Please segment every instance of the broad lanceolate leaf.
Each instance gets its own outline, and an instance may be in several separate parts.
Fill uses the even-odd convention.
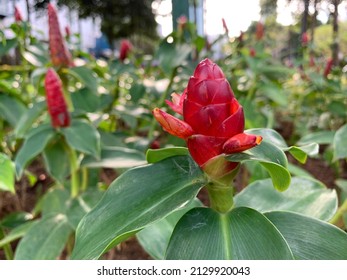
[[[148,149],[146,154],[146,158],[149,164],[150,163],[154,163],[162,160],[169,157],[183,155],[188,155],[189,153],[188,149],[184,147],[169,147],[171,148],[153,149]]]
[[[96,158],[100,158],[100,136],[98,132],[95,127],[85,121],[81,120],[74,120],[70,127],[61,128],[61,133],[64,135],[67,142],[72,148],[84,153],[94,156]]]
[[[101,167],[108,168],[128,168],[146,164],[146,162],[144,154],[137,150],[120,147],[104,147],[101,151],[101,156],[100,160],[96,160],[93,156],[87,156],[82,160],[81,165],[92,168],[97,168]]]
[[[98,86],[96,74],[90,69],[89,69],[84,66],[80,66],[82,67],[73,67],[68,69],[69,74],[70,74],[80,80],[83,84],[85,86],[91,90],[94,94],[97,94],[97,86]]]
[[[0,94],[0,118],[2,118],[6,120],[13,128],[17,125],[18,121],[23,114],[27,111],[26,106],[17,98],[12,96],[8,96],[3,94]]]
[[[59,140],[47,145],[43,152],[43,156],[45,161],[45,165],[50,175],[62,184],[64,183],[66,178],[69,174],[70,169],[69,158],[68,152],[64,142],[62,139],[57,139]]]
[[[13,164],[11,160],[4,154],[0,153],[0,191],[11,191],[9,192],[15,193],[14,182],[15,184],[15,169]]]
[[[22,224],[16,227],[7,234],[6,235],[3,239],[0,239],[0,248],[7,244],[11,243],[11,242],[16,240],[24,236],[32,226],[33,226],[39,221],[29,221],[27,222]]]
[[[299,213],[308,216],[327,221],[331,219],[337,209],[338,203],[336,191],[327,188],[321,183],[313,179],[293,177],[290,186],[285,192],[279,192],[273,189],[270,179],[263,180],[259,180],[251,184],[241,192],[235,196],[234,200],[236,208],[242,206],[253,208],[260,212],[267,212],[279,210],[284,210]]]
[[[266,168],[272,178],[272,182],[274,186],[277,190],[282,191],[286,190],[289,186],[291,177],[289,172],[287,169],[287,159],[283,151],[274,145],[270,143],[265,140],[263,140],[261,144],[245,152],[241,153],[234,154],[226,156],[226,159],[230,161],[237,162],[249,161],[249,160],[258,162]]]
[[[295,158],[301,163],[305,163],[308,155],[313,156],[317,155],[319,151],[319,146],[314,139],[310,142],[305,142],[304,144],[297,146],[288,146],[283,137],[279,133],[272,129],[266,129],[250,129],[246,131],[248,133],[262,136],[264,140],[273,144],[282,150],[287,151]]]
[[[25,136],[25,132],[31,127],[33,123],[46,108],[47,106],[45,101],[41,101],[41,102],[36,103],[27,111],[21,116],[15,128],[15,133],[17,138],[22,138]]]
[[[202,206],[202,203],[197,199],[195,199],[187,205],[180,209],[172,213],[163,219],[145,228],[137,233],[137,238],[141,245],[145,250],[146,252],[150,254],[153,258],[161,260],[165,258],[165,253],[167,248],[173,231],[175,226],[181,217],[188,211],[193,208]]]
[[[73,259],[97,259],[108,249],[148,225],[163,218],[173,211],[181,207],[193,199],[196,195],[199,189],[206,183],[204,175],[200,169],[190,157],[186,156],[172,157],[158,163],[132,169],[124,173],[113,182],[97,206],[82,219],[77,229],[75,247],[72,256]]]
[[[316,132],[308,134],[303,137],[298,141],[298,145],[305,145],[314,142],[320,144],[331,144],[333,141],[335,133],[334,131],[318,131],[320,132]]]
[[[39,154],[43,151],[46,146],[50,141],[56,134],[56,131],[48,124],[44,124],[34,129],[30,132],[26,138],[15,159],[17,177],[21,177],[22,174],[27,164]]]
[[[293,259],[292,254],[286,242],[280,233],[268,219],[260,213],[250,208],[241,207],[239,208],[234,208],[231,212],[224,214],[219,213],[209,208],[196,208],[190,211],[183,216],[176,226],[170,241],[166,256],[167,259],[189,259],[193,260],[230,259]]]
[[[347,124],[337,130],[333,140],[334,152],[334,160],[342,159],[347,158],[347,144],[346,146],[347,140]]]
[[[322,221],[290,212],[271,212],[266,214],[266,217],[270,219],[270,220],[282,234],[287,242],[296,259],[319,260],[347,260],[347,233],[332,225]]]
[[[16,250],[15,259],[30,260],[39,260],[54,259],[58,257],[61,252],[64,248],[69,236],[73,231],[72,227],[69,225],[68,220],[66,216],[62,214],[57,214],[55,215],[51,215],[41,219],[41,220],[31,227],[20,242]]]

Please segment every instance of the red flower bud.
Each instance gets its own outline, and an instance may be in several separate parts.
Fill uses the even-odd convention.
[[[301,43],[303,47],[306,47],[309,41],[309,38],[307,32],[304,32],[301,37]]]
[[[68,25],[66,25],[65,28],[65,32],[66,38],[70,38],[71,34],[70,26]]]
[[[256,38],[258,41],[262,39],[264,35],[264,26],[261,22],[257,22],[256,27]]]
[[[52,69],[48,69],[45,79],[45,83],[46,97],[48,109],[51,119],[52,126],[55,128],[60,127],[66,127],[70,125],[70,117],[64,97],[62,89],[62,84],[60,79],[56,72]]]
[[[173,94],[172,102],[167,101],[167,104],[176,112],[183,115],[184,121],[178,119],[156,108],[153,111],[154,116],[166,131],[175,136],[185,139],[190,153],[193,158],[203,169],[213,161],[215,157],[219,157],[220,155],[241,152],[260,144],[262,137],[243,133],[244,129],[244,116],[242,107],[236,99],[229,84],[220,68],[214,63],[208,59],[201,61],[195,70],[194,74],[190,79],[187,87],[181,96]],[[237,163],[225,161],[224,166],[222,168],[222,175],[219,171],[218,176],[224,175],[237,167]]]
[[[255,57],[256,55],[256,51],[252,46],[249,51],[251,57]]]
[[[16,6],[15,5],[14,18],[15,16],[15,21],[18,22],[22,22],[23,20],[21,13],[18,7]]]
[[[60,30],[59,22],[56,10],[52,4],[50,3],[48,6],[49,29],[49,40],[50,54],[52,62],[54,66],[66,66],[64,67],[74,66],[71,55],[66,45]]]
[[[129,40],[122,40],[120,46],[120,51],[119,58],[122,62],[127,58],[129,54],[132,49],[132,45]]]
[[[333,59],[331,58],[329,58],[326,65],[324,70],[324,74],[323,74],[326,79],[327,77],[330,73],[332,69],[333,65]]]

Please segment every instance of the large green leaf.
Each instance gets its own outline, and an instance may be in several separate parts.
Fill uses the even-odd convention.
[[[54,215],[50,215],[43,218],[31,227],[19,243],[15,255],[15,259],[20,260],[39,260],[56,259],[60,254],[64,248],[67,241],[70,235],[73,231],[73,228],[69,225],[68,220],[66,216],[62,214],[58,214]]]
[[[335,133],[334,131],[318,131],[320,132],[315,132],[308,134],[303,137],[298,141],[298,145],[305,145],[314,142],[320,144],[331,144],[333,141]]]
[[[343,159],[347,158],[347,124],[345,124],[345,125],[338,129],[335,134],[333,142],[334,150],[334,160]]]
[[[243,206],[253,208],[260,212],[266,212],[278,210],[285,210],[303,214],[304,215],[327,221],[331,219],[337,209],[338,201],[336,191],[327,188],[321,183],[313,179],[293,177],[290,186],[285,192],[278,192],[273,188],[269,179],[263,180],[259,180],[251,184],[240,193],[236,195],[234,200],[236,207]]]
[[[347,233],[332,225],[322,221],[294,213],[286,212],[271,212],[266,214],[266,215],[281,233],[284,237],[292,251],[294,256],[296,259],[319,260],[332,260],[334,259],[347,260]]]
[[[56,141],[47,145],[43,152],[43,156],[45,161],[45,165],[47,170],[52,177],[62,184],[66,181],[66,178],[69,174],[70,168],[69,159],[69,155],[66,147],[63,140],[59,138],[58,141]]]
[[[209,208],[195,208],[184,215],[178,223],[175,228],[168,247],[166,257],[168,259],[188,259],[192,260],[233,259],[256,259],[260,260],[267,259],[293,259],[292,254],[286,242],[280,233],[268,219],[263,215],[255,210],[249,208],[241,207],[239,208],[234,208],[231,212],[224,214],[219,213]]]
[[[16,38],[12,38],[14,39],[8,39],[1,42],[0,43],[0,57],[1,57],[6,54],[12,49],[16,47],[18,43],[18,39]]]
[[[36,103],[26,112],[21,116],[15,128],[15,133],[17,138],[22,138],[24,137],[27,130],[31,127],[33,123],[45,109],[46,109],[47,105],[45,101],[41,101],[41,102]]]
[[[13,164],[11,160],[4,154],[0,153],[0,190],[7,191],[11,191],[9,192],[15,193],[15,187],[14,189],[15,179],[15,169]]]
[[[81,67],[74,67],[67,69],[68,73],[75,77],[82,82],[82,84],[88,88],[95,94],[97,94],[97,86],[98,86],[96,73],[90,69],[89,69],[84,66],[79,66]]]
[[[187,205],[180,209],[172,213],[163,219],[145,228],[137,233],[137,238],[142,247],[150,254],[153,258],[161,260],[165,258],[165,253],[169,243],[169,241],[175,226],[182,216],[188,211],[193,208],[198,207],[203,205],[198,199],[195,199]]]
[[[75,247],[72,256],[73,259],[97,259],[108,249],[150,224],[165,217],[173,211],[181,207],[195,197],[199,189],[206,183],[205,178],[201,170],[190,157],[184,156],[179,157],[172,157],[158,163],[135,168],[127,171],[117,178],[111,185],[97,206],[82,219],[77,229]]]
[[[27,136],[15,159],[17,177],[21,177],[25,167],[28,163],[44,150],[45,147],[56,134],[56,131],[48,124],[44,124],[32,130]]]
[[[192,50],[192,48],[190,45],[186,44],[168,43],[167,40],[163,40],[159,47],[158,52],[157,50],[156,56],[162,69],[168,74],[171,74],[172,70],[177,67],[183,64]]]
[[[97,168],[101,167],[108,168],[128,168],[146,164],[145,155],[137,150],[120,147],[104,147],[101,151],[101,156],[100,160],[96,160],[93,156],[86,156],[81,163],[81,165],[91,168]]]
[[[96,158],[100,158],[100,136],[96,128],[87,122],[82,120],[74,120],[70,126],[61,129],[62,134],[64,135],[67,142],[71,147],[79,151],[87,154],[92,155]]]
[[[82,88],[71,95],[72,102],[75,109],[79,109],[88,112],[94,112],[98,110],[100,103],[100,97],[94,93],[91,89],[87,88]]]
[[[26,107],[18,98],[1,94],[0,95],[0,117],[4,118],[12,127],[15,127],[17,124],[22,115],[27,111]]]
[[[31,227],[35,225],[38,221],[29,221],[16,227],[7,234],[6,235],[3,239],[0,239],[0,248],[18,239],[23,237],[28,231]]]
[[[271,177],[273,185],[277,190],[282,191],[286,190],[289,186],[291,177],[289,172],[287,169],[287,159],[283,151],[274,145],[270,143],[265,140],[259,145],[245,152],[241,153],[234,154],[226,156],[226,159],[230,161],[235,162],[254,161],[258,162],[267,169]]]
[[[162,160],[169,157],[181,155],[188,155],[189,153],[188,149],[184,147],[168,147],[170,148],[154,149],[148,149],[146,154],[146,158],[149,164],[150,163],[154,163]]]
[[[308,155],[313,156],[317,155],[319,151],[319,144],[314,141],[306,143],[302,145],[296,146],[288,146],[283,137],[279,133],[272,129],[264,128],[266,129],[250,129],[245,131],[248,133],[262,136],[264,140],[273,144],[282,150],[286,152],[287,151],[295,158],[302,163],[305,163]]]

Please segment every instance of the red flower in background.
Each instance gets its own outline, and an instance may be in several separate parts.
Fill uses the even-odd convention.
[[[71,55],[66,45],[60,30],[60,27],[56,9],[52,4],[48,4],[49,31],[49,42],[50,54],[52,62],[54,66],[66,66],[64,67],[74,66]]]
[[[256,38],[258,41],[262,39],[264,35],[264,27],[263,23],[259,22],[257,22],[256,27]]]
[[[252,46],[249,51],[251,57],[255,57],[256,55],[256,51]]]
[[[66,38],[70,38],[71,34],[70,26],[68,25],[66,25],[65,28],[65,32]]]
[[[324,70],[324,74],[323,74],[326,79],[327,77],[330,73],[332,69],[333,65],[333,59],[331,58],[329,58],[327,62]]]
[[[133,47],[132,46],[131,42],[128,40],[122,40],[120,44],[120,48],[119,59],[123,62],[128,56]]]
[[[309,38],[307,32],[303,32],[305,33],[302,33],[301,39],[301,43],[303,47],[307,46],[309,41]]]
[[[45,77],[45,83],[46,97],[48,109],[51,119],[52,126],[55,128],[60,127],[66,127],[70,125],[70,117],[64,97],[62,88],[62,84],[60,79],[56,72],[52,69],[48,69],[47,73]]]
[[[185,90],[182,95],[172,94],[172,102],[167,101],[167,104],[178,114],[183,115],[184,121],[180,120],[156,107],[153,111],[154,116],[164,129],[172,135],[185,139],[191,155],[202,169],[206,169],[207,165],[212,162],[214,158],[222,154],[229,154],[241,152],[251,148],[259,144],[262,139],[260,136],[244,134],[244,116],[242,108],[236,99],[229,84],[220,68],[208,58],[199,63]],[[238,163],[226,161],[213,176],[222,176],[226,174],[237,167]]]
[[[19,9],[16,5],[15,7],[14,16],[15,17],[15,21],[18,22],[22,22],[23,20],[23,18]]]

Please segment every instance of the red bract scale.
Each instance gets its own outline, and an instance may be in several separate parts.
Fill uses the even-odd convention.
[[[326,79],[327,77],[330,73],[332,69],[333,65],[333,60],[331,57],[327,62],[324,70],[324,74],[323,74]]]
[[[220,160],[220,155],[236,153],[244,151],[258,145],[262,140],[262,136],[250,135],[244,133],[244,116],[242,107],[236,99],[229,84],[220,68],[208,58],[199,63],[195,71],[182,95],[172,94],[172,101],[166,101],[172,110],[183,116],[183,121],[157,108],[153,109],[153,114],[164,130],[175,136],[185,139],[190,153],[193,159],[198,163],[200,167],[206,171],[207,167],[216,159]],[[219,166],[218,174],[211,174],[214,176],[222,176],[226,174],[237,167],[238,163],[228,161],[224,160],[222,166]]]
[[[16,6],[15,5],[14,18],[15,16],[15,21],[18,22],[22,22],[23,20],[21,13],[18,7]]]
[[[61,66],[70,67],[74,66],[71,55],[66,45],[60,30],[59,22],[56,10],[52,4],[48,4],[49,31],[49,42],[50,54],[53,65],[57,66]]]
[[[129,40],[122,40],[120,46],[120,51],[119,58],[122,62],[128,57],[129,53],[132,49],[132,45]]]
[[[45,83],[46,97],[48,109],[51,119],[52,126],[55,128],[62,127],[66,127],[70,125],[70,117],[64,97],[62,89],[62,84],[60,79],[56,72],[52,69],[48,69],[45,79]]]

